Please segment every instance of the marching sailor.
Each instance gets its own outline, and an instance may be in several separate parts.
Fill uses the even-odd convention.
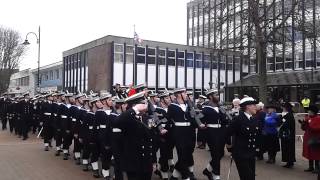
[[[255,158],[257,145],[256,144],[256,139],[260,130],[259,128],[259,124],[257,120],[253,118],[253,115],[256,114],[256,106],[257,102],[251,97],[244,97],[240,102],[241,111],[238,116],[234,117],[230,125],[227,129],[227,138],[234,135],[234,139],[232,147],[232,156],[236,164],[239,174],[240,180],[255,180]]]

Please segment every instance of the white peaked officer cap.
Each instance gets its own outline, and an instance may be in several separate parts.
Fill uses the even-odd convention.
[[[242,107],[243,107],[247,105],[258,104],[256,100],[251,97],[246,97],[242,99],[241,98],[240,105]]]
[[[143,102],[145,99],[145,94],[144,92],[140,92],[140,93],[135,94],[125,99],[125,102],[129,104],[142,104],[145,102]]]

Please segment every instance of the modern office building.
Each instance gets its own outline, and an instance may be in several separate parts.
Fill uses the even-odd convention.
[[[183,45],[145,40],[140,44],[134,44],[133,38],[129,38],[114,36],[106,36],[101,38],[74,48],[63,52],[63,68],[64,66],[63,83],[64,89],[74,92],[78,90],[84,92],[92,90],[97,92],[103,90],[110,90],[113,84],[118,83],[124,85],[145,83],[148,87],[157,91],[179,87],[185,87],[196,92],[200,93],[207,89],[214,87],[222,88],[226,82],[231,83],[235,82],[239,80],[240,72],[240,58],[237,52],[220,51],[199,47],[194,47]],[[227,65],[225,61],[218,59],[218,55],[232,59]]]
[[[314,100],[320,93],[319,75],[320,63],[320,1],[316,0],[302,0],[298,1],[286,0],[266,0],[261,2],[265,4],[265,8],[261,8],[261,14],[265,12],[267,19],[278,19],[269,23],[266,20],[264,25],[271,30],[278,26],[278,30],[270,36],[266,50],[267,54],[267,64],[269,93],[275,98],[284,98],[294,101],[298,101],[305,93],[311,95]],[[240,70],[240,80],[227,86],[229,93],[249,94],[257,97],[258,91],[258,72],[253,31],[254,33],[254,27],[251,21],[249,21],[248,8],[248,0],[193,0],[187,4],[187,45],[207,48],[212,49],[221,49],[240,52],[240,64],[246,64],[249,68]],[[230,59],[226,58],[227,63]],[[291,9],[294,5],[294,10]],[[284,24],[280,26],[277,24]]]

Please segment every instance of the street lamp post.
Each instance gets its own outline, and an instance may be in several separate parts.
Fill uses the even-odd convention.
[[[30,44],[28,40],[28,35],[31,34],[35,35],[37,39],[38,49],[38,62],[37,60],[38,65],[37,72],[37,88],[36,90],[39,94],[40,90],[40,27],[39,25],[38,32],[38,36],[35,32],[31,32],[27,33],[25,40],[23,44],[24,45],[28,45]]]

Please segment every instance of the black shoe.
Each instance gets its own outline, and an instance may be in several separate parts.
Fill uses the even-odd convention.
[[[160,171],[157,169],[155,172],[154,170],[154,174],[158,176],[159,176],[160,179],[162,179],[162,175]]]
[[[76,161],[76,165],[80,165],[81,164],[80,159],[81,158],[77,158]]]
[[[82,170],[85,171],[89,171],[89,169],[88,165],[84,165]]]
[[[171,175],[170,180],[178,180],[178,178],[176,178],[172,176]]]
[[[49,147],[47,145],[44,149],[44,151],[49,151]]]
[[[60,156],[60,150],[57,150],[55,154],[55,156]]]
[[[304,172],[313,172],[314,170],[314,168],[309,167],[309,168],[304,170]]]
[[[68,154],[64,154],[63,160],[68,160]]]
[[[99,172],[99,170],[93,170],[93,177],[98,178],[100,177]]]
[[[203,174],[206,176],[207,176],[208,180],[213,180],[213,176],[211,172],[210,172],[207,168],[203,170]]]
[[[274,160],[269,159],[269,160],[265,162],[268,164],[274,164],[276,162]]]
[[[292,163],[288,163],[282,167],[286,168],[293,168],[294,164]]]
[[[24,137],[22,140],[24,141],[28,139],[28,137]]]

